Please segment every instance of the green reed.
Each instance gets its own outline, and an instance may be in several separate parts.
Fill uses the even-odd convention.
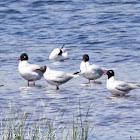
[[[47,117],[47,113],[44,109],[44,118],[46,118],[42,121],[41,119],[37,121],[33,122],[32,123],[28,116],[28,110],[27,112],[23,112],[22,114],[22,116],[20,111],[15,113],[12,113],[12,110],[10,106],[8,114],[3,120],[2,118],[0,128],[1,132],[0,136],[2,140],[61,140],[88,140],[88,139],[91,134],[93,129],[90,127],[91,121],[89,117],[90,105],[89,108],[88,107],[87,111],[83,116],[82,113],[81,104],[79,104],[79,107],[77,111],[73,112],[72,116],[68,118],[65,122],[66,123],[60,124],[56,122],[63,120],[64,114],[60,115],[60,111],[52,118]]]

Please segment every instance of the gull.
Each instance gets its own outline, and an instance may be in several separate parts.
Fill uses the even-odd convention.
[[[64,49],[64,44],[61,48],[55,48],[51,53],[49,57],[49,60],[60,61],[62,61],[66,59],[68,54],[66,51],[65,47]]]
[[[90,82],[90,80],[95,80],[101,77],[106,70],[105,69],[100,67],[100,66],[94,64],[90,64],[89,61],[89,56],[86,54],[84,54],[83,57],[83,59],[80,65],[80,72],[83,77],[89,80],[89,84]]]
[[[60,85],[61,85],[67,82],[73,78],[79,76],[77,74],[69,73],[66,72],[53,70],[51,69],[47,66],[43,66],[42,69],[44,71],[45,71],[43,75],[45,79],[47,82],[48,83],[51,85],[57,86],[56,87],[57,91],[58,90]]]
[[[35,85],[35,81],[38,80],[40,80],[43,76],[44,71],[41,69],[43,68],[37,65],[28,63],[28,55],[25,53],[24,53],[20,55],[20,58],[18,58],[19,62],[18,69],[20,74],[24,79],[28,81],[28,85],[29,87],[29,82],[32,81],[34,82],[34,86]]]
[[[109,70],[102,75],[108,75],[107,83],[106,86],[108,90],[112,95],[117,96],[123,96],[127,94],[132,90],[140,87],[140,84],[129,83],[122,81],[115,80],[114,75],[115,75],[113,70]]]

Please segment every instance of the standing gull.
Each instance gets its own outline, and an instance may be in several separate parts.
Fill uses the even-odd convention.
[[[24,54],[21,54],[20,58],[18,58],[19,62],[18,69],[20,74],[24,79],[28,81],[28,85],[29,87],[29,82],[32,81],[34,82],[34,86],[35,85],[35,81],[38,80],[40,80],[43,76],[44,71],[41,69],[43,68],[37,65],[28,63],[28,55],[26,53],[22,53]]]
[[[115,75],[113,70],[108,70],[108,71],[104,73],[104,75],[108,75],[107,83],[106,86],[108,90],[112,95],[119,96],[123,96],[127,94],[132,90],[140,87],[140,84],[128,83],[127,83],[123,81],[121,81],[115,80],[114,75]]]
[[[80,72],[84,78],[88,79],[90,83],[90,80],[95,80],[101,77],[106,70],[105,69],[98,66],[99,65],[91,64],[89,62],[89,57],[87,54],[83,55],[83,59],[80,65]]]
[[[67,82],[73,78],[78,76],[78,75],[70,73],[65,73],[67,72],[53,70],[46,66],[41,67],[44,68],[41,70],[45,71],[43,77],[44,75],[45,80],[51,85],[57,86],[56,87],[57,91],[58,90],[60,85],[61,85]]]

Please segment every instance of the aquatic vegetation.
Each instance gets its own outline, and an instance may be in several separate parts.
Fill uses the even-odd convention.
[[[88,139],[92,132],[93,128],[91,128],[90,123],[91,120],[89,116],[90,106],[87,110],[86,114],[83,115],[82,109],[81,108],[81,104],[79,104],[79,109],[70,116],[72,117],[68,117],[66,121],[63,122],[65,123],[58,123],[59,120],[62,121],[64,116],[65,116],[64,111],[61,116],[59,110],[54,117],[51,118],[51,119],[47,117],[47,112],[44,112],[44,114],[43,119],[39,119],[38,121],[34,121],[32,122],[30,117],[28,116],[28,112],[23,112],[21,113],[20,111],[15,113],[12,112],[11,106],[10,105],[9,111],[4,119],[1,119],[1,121],[0,128],[1,132],[0,136],[2,140],[28,140],[26,139],[33,140],[81,140],[88,140]]]

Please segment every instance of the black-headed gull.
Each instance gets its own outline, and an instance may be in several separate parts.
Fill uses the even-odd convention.
[[[51,53],[49,57],[49,60],[60,61],[62,61],[66,59],[68,54],[66,51],[66,48],[64,48],[64,44],[61,48],[55,48]]]
[[[32,81],[34,81],[34,85],[35,85],[35,81],[38,80],[40,80],[43,76],[44,71],[41,69],[43,68],[37,65],[31,64],[28,63],[28,55],[26,53],[22,53],[24,54],[21,54],[20,58],[17,59],[20,60],[18,67],[19,72],[22,77],[26,80],[28,81],[28,85],[29,87],[29,82]]]
[[[113,70],[109,70],[102,75],[108,75],[107,83],[106,86],[108,90],[112,95],[117,96],[123,96],[128,93],[132,90],[140,87],[140,84],[128,83],[127,83],[123,81],[121,81],[115,80],[114,75],[115,75]]]
[[[89,57],[86,53],[84,56],[83,54],[83,59],[80,65],[80,72],[82,75],[84,77],[89,80],[90,83],[90,80],[95,80],[101,77],[106,70],[105,69],[98,66],[94,64],[90,64],[89,61]]]
[[[78,75],[70,73],[68,73],[61,71],[57,71],[53,70],[46,66],[42,66],[45,68],[43,70],[45,71],[43,75],[46,81],[51,85],[55,85],[57,90],[59,89],[59,86],[67,82],[71,79],[78,76]]]

